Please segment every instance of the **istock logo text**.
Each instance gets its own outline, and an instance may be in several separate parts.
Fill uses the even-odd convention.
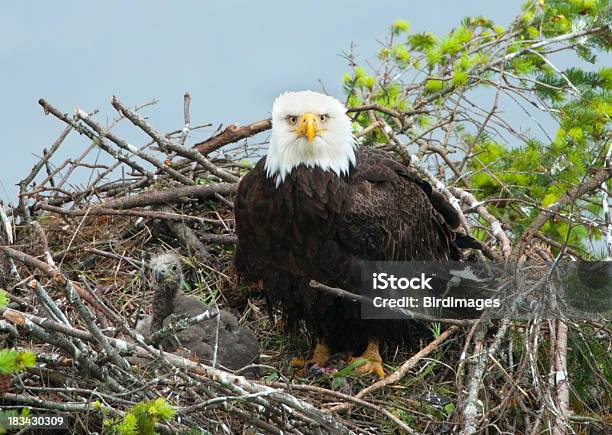
[[[380,273],[373,273],[372,275],[373,289],[386,290],[386,289],[397,290],[404,290],[408,289],[419,290],[433,290],[429,283],[433,277],[426,277],[425,273],[421,273],[419,277],[414,277],[410,278],[404,277],[397,278],[394,274]]]

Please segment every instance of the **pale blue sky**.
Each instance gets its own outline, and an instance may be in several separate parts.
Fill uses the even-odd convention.
[[[274,97],[285,89],[320,89],[320,79],[330,94],[341,96],[341,75],[349,69],[339,54],[354,42],[361,58],[373,58],[391,23],[397,18],[406,18],[414,31],[428,30],[443,33],[455,26],[464,16],[482,14],[505,26],[519,10],[521,1],[381,0],[374,2],[312,0],[308,2],[268,1],[129,1],[107,0],[99,2],[57,1],[43,2],[6,2],[0,17],[0,117],[2,127],[0,167],[0,198],[14,200],[16,192],[14,185],[27,174],[39,154],[55,140],[64,126],[53,117],[44,115],[37,101],[43,97],[63,111],[100,109],[99,120],[111,119],[115,114],[109,102],[113,94],[132,106],[155,98],[161,101],[146,112],[154,126],[163,131],[180,127],[182,120],[182,95],[187,89],[192,95],[192,123],[247,123],[267,116]],[[76,157],[88,143],[72,134],[56,157],[55,162]],[[201,132],[193,139],[206,137],[207,133]],[[127,125],[119,132],[129,135]]]

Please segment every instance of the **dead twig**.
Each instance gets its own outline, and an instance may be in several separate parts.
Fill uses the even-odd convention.
[[[451,326],[416,354],[406,361],[394,372],[385,378],[363,389],[356,394],[355,398],[360,399],[385,387],[396,383],[406,376],[411,369],[414,368],[416,364],[435,350],[452,335],[459,331],[459,326]],[[338,405],[330,408],[330,412],[340,412],[350,409],[352,405],[349,403]]]

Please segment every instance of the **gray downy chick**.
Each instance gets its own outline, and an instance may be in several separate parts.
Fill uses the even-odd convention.
[[[233,370],[237,370],[258,361],[260,348],[257,338],[250,329],[239,325],[235,315],[225,310],[220,310],[219,317],[203,321],[162,340],[161,345],[165,352],[175,352],[180,348],[186,348],[201,361],[208,364],[212,363],[218,325],[217,365]],[[151,281],[154,293],[151,315],[138,322],[136,330],[145,337],[167,325],[174,319],[199,315],[210,308],[195,297],[185,295],[182,289],[184,280],[180,259],[174,253],[164,253],[151,258],[149,264],[151,272]]]

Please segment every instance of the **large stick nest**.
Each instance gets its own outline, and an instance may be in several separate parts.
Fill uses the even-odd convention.
[[[177,410],[174,420],[157,423],[156,431],[168,433],[194,428],[213,433],[304,433],[477,432],[527,433],[538,428],[569,424],[578,431],[610,430],[609,350],[611,329],[603,323],[550,320],[535,322],[474,322],[464,325],[422,324],[411,347],[386,350],[384,358],[389,377],[381,381],[355,376],[349,368],[302,377],[289,366],[292,355],[305,356],[313,344],[306,333],[288,337],[283,332],[279,312],[268,315],[261,289],[237,285],[231,265],[235,242],[232,200],[239,179],[261,154],[270,120],[220,129],[209,139],[190,147],[185,145],[189,136],[203,127],[190,127],[189,99],[186,95],[185,127],[163,135],[138,114],[142,107],[132,110],[113,98],[120,116],[108,127],[81,111],[69,116],[42,100],[43,108],[66,125],[66,129],[20,185],[20,201],[13,206],[1,206],[5,218],[1,234],[0,285],[9,292],[10,305],[2,309],[4,346],[35,351],[38,365],[14,376],[0,399],[3,409],[30,407],[36,412],[59,412],[68,419],[73,432],[110,431],[137,402],[163,397]],[[151,293],[145,270],[146,259],[157,250],[174,250],[184,262],[190,294],[236,313],[241,323],[255,331],[261,343],[260,378],[249,379],[172,354],[163,354],[143,341],[133,330],[136,320],[150,311]],[[113,133],[112,127],[125,117],[152,140],[138,149]],[[53,166],[52,157],[65,139],[79,133],[86,152],[76,151],[75,158]],[[486,245],[491,258],[502,258],[507,237]],[[569,417],[562,414],[563,388],[571,388]],[[571,386],[558,381],[559,370],[574,377]],[[452,188],[447,192],[469,203],[468,193]],[[567,358],[567,369],[558,366],[560,354]],[[495,219],[483,209],[482,222]],[[101,150],[108,157],[99,161],[95,154]]]

